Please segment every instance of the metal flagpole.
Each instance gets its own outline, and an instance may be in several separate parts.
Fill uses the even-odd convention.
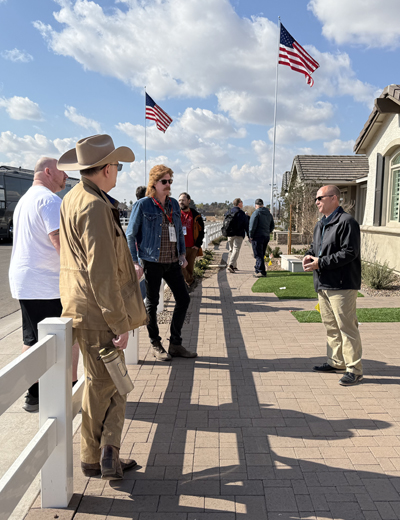
[[[279,22],[278,29],[279,27],[278,36],[278,47],[277,54],[276,75],[275,96],[274,119],[273,143],[272,166],[272,172],[271,193],[271,214],[274,214],[274,194],[275,160],[276,136],[277,105],[278,83],[279,52],[281,27],[280,16],[278,18]]]
[[[145,161],[144,178],[144,184],[146,187],[146,164],[147,160],[146,153],[146,85],[144,88],[145,96],[144,95],[145,104]]]

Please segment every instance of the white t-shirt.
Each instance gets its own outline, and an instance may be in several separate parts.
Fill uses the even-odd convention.
[[[19,201],[15,209],[13,217],[13,246],[9,272],[9,279],[12,297],[20,300],[29,299],[39,299],[44,300],[60,298],[59,285],[60,260],[57,252],[52,244],[48,234],[60,228],[60,215],[61,199],[47,188],[42,186],[32,186]]]

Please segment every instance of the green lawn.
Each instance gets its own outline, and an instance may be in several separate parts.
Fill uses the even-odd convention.
[[[360,323],[385,322],[400,322],[400,308],[373,308],[371,309],[357,309],[357,317]],[[292,315],[301,323],[321,323],[321,317],[319,312],[315,310],[310,311],[292,311]]]
[[[314,289],[313,278],[313,273],[294,273],[286,271],[271,271],[267,273],[267,277],[258,279],[254,284],[252,288],[252,292],[259,293],[273,293],[280,299],[317,299],[317,294]],[[363,297],[362,293],[358,293],[358,297]]]
[[[278,298],[283,299],[314,299],[318,297],[314,289],[312,273],[293,273],[286,271],[272,271],[267,273],[267,277],[258,279],[252,287],[252,291],[256,293],[275,293]]]

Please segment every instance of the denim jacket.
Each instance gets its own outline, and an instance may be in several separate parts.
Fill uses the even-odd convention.
[[[126,234],[130,251],[134,262],[138,262],[138,258],[152,262],[158,262],[160,254],[161,236],[161,230],[163,213],[150,197],[146,197],[137,201],[133,206]],[[177,246],[178,256],[185,255],[185,242],[182,228],[180,208],[177,199],[169,198],[170,203],[172,203],[173,214],[172,216],[177,238]]]

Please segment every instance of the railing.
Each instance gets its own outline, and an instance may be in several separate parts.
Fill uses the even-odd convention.
[[[67,508],[73,492],[72,426],[72,420],[80,412],[84,385],[84,375],[71,391],[72,373],[72,320],[64,318],[48,318],[38,324],[39,342],[21,355],[0,371],[0,416],[39,378],[39,431],[0,480],[0,520],[7,520],[39,472],[41,472],[41,500],[42,508]],[[130,332],[125,356],[127,364],[138,364],[139,329]],[[158,313],[164,311],[164,282],[161,283]],[[144,280],[141,280],[141,291],[144,296]]]
[[[0,415],[4,413],[20,396],[29,387],[39,379],[39,399],[40,403],[39,418],[39,431],[0,480],[0,520],[7,520],[38,473],[41,472],[41,495],[42,507],[67,507],[73,493],[72,424],[73,417],[80,411],[84,381],[83,376],[71,392],[72,376],[72,320],[64,318],[47,318],[38,325],[39,342],[0,371]]]
[[[205,233],[202,246],[203,249],[206,249],[211,241],[221,236],[222,234],[221,232],[222,222],[217,222],[215,223],[205,224]]]

